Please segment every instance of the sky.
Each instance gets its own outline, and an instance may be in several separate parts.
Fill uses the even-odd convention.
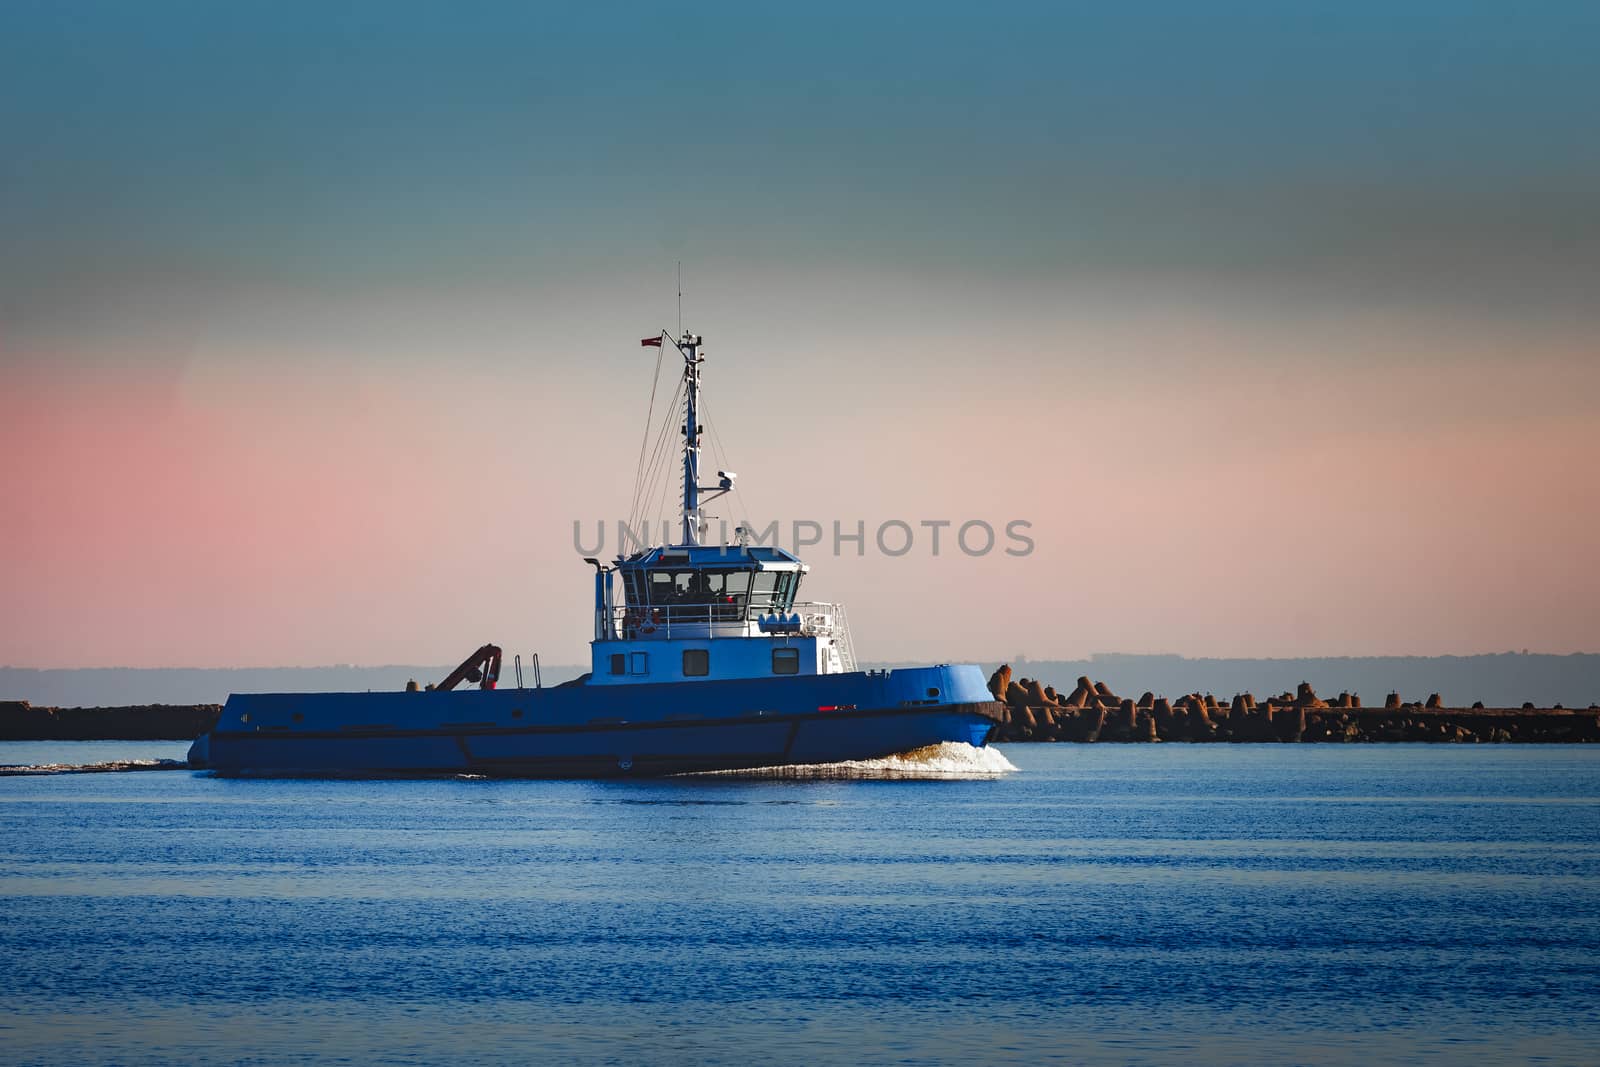
[[[685,326],[705,336],[707,408],[740,493],[711,507],[720,518],[865,526],[867,549],[811,547],[806,596],[845,602],[863,659],[982,661],[1127,652],[1275,656],[1600,651],[1600,419],[1600,65],[1600,6],[1582,3],[661,4],[7,2],[0,15],[0,663],[21,667],[450,663],[486,641],[562,664],[586,659],[592,580],[572,535],[627,516],[656,363],[639,338],[676,327],[679,262]],[[986,521],[1002,533],[995,552],[877,552],[871,534],[887,522]],[[1023,521],[1034,550],[1008,557],[1003,529]]]

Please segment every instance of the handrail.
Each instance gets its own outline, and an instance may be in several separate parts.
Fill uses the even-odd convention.
[[[730,621],[754,621],[767,614],[806,613],[835,614],[843,605],[821,602],[795,601],[785,613],[771,610],[740,608],[738,604],[713,603],[639,606],[635,605],[612,605],[610,618],[621,621],[629,616],[651,616],[660,624],[670,618],[681,622]]]
[[[693,627],[698,631],[703,627],[714,633],[720,629],[727,636],[748,634],[761,617],[772,612],[746,608],[741,611],[738,605],[712,604],[665,605],[645,607],[621,605],[612,607],[610,620],[616,627],[616,632],[625,639],[640,637],[671,637],[674,628]],[[798,614],[801,620],[800,633],[807,636],[833,636],[846,644],[844,658],[853,661],[853,649],[849,649],[849,631],[842,604],[803,601],[792,604],[787,614]]]

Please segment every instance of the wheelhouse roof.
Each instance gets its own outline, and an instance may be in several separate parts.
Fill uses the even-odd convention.
[[[626,570],[719,570],[802,571],[807,569],[798,557],[779,547],[760,545],[698,545],[694,546],[656,546],[617,560],[618,569]]]

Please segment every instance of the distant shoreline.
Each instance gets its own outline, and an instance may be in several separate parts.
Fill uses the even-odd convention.
[[[191,741],[214,726],[222,708],[220,704],[114,706],[67,708],[35,706],[26,701],[0,701],[0,741]]]
[[[1190,692],[1277,692],[1305,681],[1322,691],[1441,693],[1454,706],[1480,701],[1489,706],[1517,707],[1528,700],[1541,707],[1583,707],[1600,700],[1600,654],[1507,653],[1461,656],[1318,657],[1287,659],[1245,658],[1190,658],[1177,655],[1099,654],[1082,660],[1009,660],[1018,673],[1061,681],[1088,674],[1121,691]],[[402,690],[412,678],[422,684],[444,678],[453,664],[260,668],[28,668],[0,666],[0,700],[26,700],[40,706],[77,707],[143,705],[191,705],[223,703],[232,692],[352,692]],[[944,650],[919,661],[980,663],[987,674],[1001,660]],[[580,676],[588,666],[546,663],[541,674],[546,686]],[[514,649],[508,648],[502,685],[514,683]],[[911,663],[864,659],[864,667],[884,669]],[[531,654],[524,654],[524,671],[531,686]]]
[[[1600,710],[1544,708],[1446,708],[1408,704],[1397,708],[1315,707],[1304,701],[1279,705],[1275,699],[1247,709],[1229,705],[1152,700],[1147,708],[1130,699],[1101,707],[1069,707],[1056,702],[1029,708],[1030,697],[1013,701],[995,742],[1290,742],[1313,743],[1368,742],[1495,742],[1582,743],[1600,741]],[[34,706],[24,701],[0,702],[0,741],[187,741],[212,728],[221,710],[221,705],[147,705],[65,708]]]

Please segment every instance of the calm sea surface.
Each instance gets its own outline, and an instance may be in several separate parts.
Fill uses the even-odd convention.
[[[973,780],[550,782],[226,781],[180,771],[0,778],[0,1060],[13,1063],[334,1062],[896,1063],[1039,1062],[1600,1062],[1600,746],[1032,746],[1003,746],[1017,773]],[[88,762],[116,757],[183,758],[183,744],[0,744],[0,763]]]

